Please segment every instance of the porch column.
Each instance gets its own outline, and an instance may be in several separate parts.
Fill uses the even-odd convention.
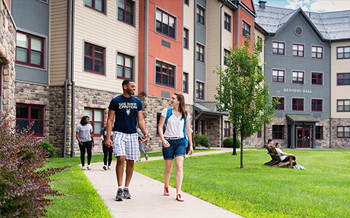
[[[316,130],[315,125],[313,125],[312,129],[313,127],[313,130],[312,137],[313,135],[312,140],[312,148],[316,148],[315,144]]]
[[[293,122],[292,126],[291,129],[292,127],[291,132],[291,138],[292,136],[291,141],[291,148],[295,148],[295,123]]]

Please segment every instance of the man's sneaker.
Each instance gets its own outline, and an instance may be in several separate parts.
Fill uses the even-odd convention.
[[[108,170],[111,170],[111,166],[108,166]]]
[[[124,198],[127,199],[131,199],[131,196],[128,189],[124,189]]]
[[[91,166],[89,164],[87,167],[88,170],[91,170]]]
[[[148,155],[145,156],[146,162],[148,159]]]
[[[117,194],[115,200],[118,201],[123,201],[123,190],[122,189],[118,189]]]
[[[107,166],[105,164],[103,167],[104,170],[107,170]]]
[[[85,166],[82,166],[81,168],[82,170],[86,170]]]

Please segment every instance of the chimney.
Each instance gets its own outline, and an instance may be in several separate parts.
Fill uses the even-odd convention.
[[[258,0],[260,1],[257,3],[259,3],[259,7],[263,9],[265,9],[265,5],[267,1]]]

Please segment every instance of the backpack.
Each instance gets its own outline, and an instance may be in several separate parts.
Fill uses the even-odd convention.
[[[188,142],[189,142],[186,135],[186,126],[187,116],[184,120],[184,124],[183,133],[185,141],[186,149],[188,146]],[[168,120],[172,114],[172,108],[167,108],[167,113],[165,121],[165,125],[167,125],[168,121]],[[163,129],[164,131],[165,133],[165,129]],[[183,119],[182,117],[181,119]]]

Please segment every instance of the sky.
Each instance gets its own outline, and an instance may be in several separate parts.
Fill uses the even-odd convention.
[[[284,8],[295,9],[301,8],[305,11],[316,12],[329,12],[333,11],[350,10],[350,0],[264,0],[267,1],[266,6],[272,6]],[[254,4],[258,4],[258,0],[253,0]]]

